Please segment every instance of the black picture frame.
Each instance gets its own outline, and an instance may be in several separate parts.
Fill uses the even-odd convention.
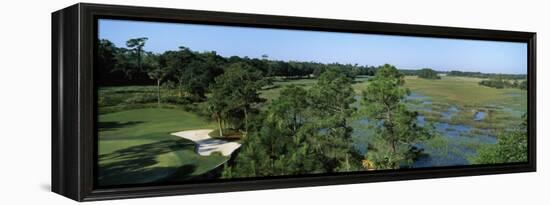
[[[52,155],[52,191],[77,201],[84,201],[129,198],[252,190],[342,184],[449,177],[526,172],[536,172],[536,32],[522,32],[403,24],[280,16],[174,9],[80,3],[52,13]],[[96,124],[94,72],[93,68],[94,58],[95,33],[97,29],[97,19],[102,17],[169,22],[178,22],[255,27],[280,28],[323,31],[433,37],[523,42],[527,43],[528,57],[528,163],[448,167],[421,169],[411,169],[339,174],[273,178],[188,184],[153,186],[98,188],[94,185],[96,153]]]

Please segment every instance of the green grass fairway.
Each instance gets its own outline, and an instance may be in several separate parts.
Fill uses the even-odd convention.
[[[106,114],[99,116],[99,170],[99,185],[110,185],[133,184],[166,181],[175,181],[185,179],[205,173],[227,160],[227,157],[216,155],[204,157],[194,153],[194,143],[185,139],[171,135],[172,132],[195,129],[216,128],[213,124],[193,114],[176,109],[150,108],[123,111]]]
[[[278,97],[280,93],[281,90],[287,85],[294,85],[302,87],[308,89],[312,86],[317,82],[317,79],[278,79],[270,86],[260,91],[261,97],[266,99],[269,101]]]
[[[287,85],[294,85],[303,87],[307,90],[317,83],[317,79],[312,78],[310,79],[294,79],[278,80],[273,83],[273,85],[266,89],[260,91],[261,97],[270,100],[277,98],[279,95],[281,90]],[[362,89],[364,89],[367,83],[368,77],[366,76],[359,76],[355,78],[355,82],[351,85],[357,94],[360,94]]]

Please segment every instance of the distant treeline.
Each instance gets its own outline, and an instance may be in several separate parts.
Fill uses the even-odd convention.
[[[169,51],[159,54],[142,50],[147,38],[136,39],[142,44],[137,44],[127,43],[127,47],[118,47],[108,40],[104,39],[99,41],[96,63],[97,63],[98,84],[105,86],[110,85],[139,85],[156,84],[156,79],[151,72],[162,70],[162,81],[178,84],[182,81],[195,80],[190,78],[198,77],[203,79],[210,80],[224,72],[223,68],[231,64],[243,62],[262,72],[263,76],[270,77],[297,78],[316,78],[323,72],[328,69],[338,69],[350,76],[364,75],[373,76],[379,67],[353,64],[326,63],[272,60],[266,55],[262,55],[262,58],[254,58],[234,56],[228,57],[223,57],[219,55],[214,51],[208,52],[201,52],[193,51],[185,47],[181,47],[177,50]]]
[[[360,75],[373,77],[380,66],[374,66],[351,64],[290,61],[274,60],[265,55],[260,58],[241,57],[237,56],[225,57],[218,55],[215,51],[205,52],[198,52],[182,46],[177,50],[166,51],[159,54],[142,50],[148,38],[137,38],[128,40],[126,47],[117,47],[111,41],[104,39],[99,40],[97,52],[96,65],[97,82],[101,86],[126,85],[145,85],[162,84],[167,86],[184,90],[197,90],[199,96],[203,95],[205,90],[215,77],[223,73],[226,66],[236,63],[244,63],[262,72],[264,77],[299,78],[317,78],[320,74],[329,69],[337,69],[351,77]],[[400,69],[399,71],[406,75],[415,75],[423,78],[438,79],[440,75],[517,80],[526,79],[526,75],[518,74],[490,74],[478,72],[469,72],[457,71],[443,72],[425,68],[420,70]],[[500,84],[492,82],[488,84]]]
[[[459,71],[455,71],[457,70],[449,71],[435,71],[429,68],[426,68],[418,70],[412,69],[400,69],[400,73],[401,72],[406,75],[411,76],[417,76],[422,74],[422,73],[431,75],[431,71],[433,71],[440,75],[452,76],[465,77],[488,78],[495,78],[497,77],[505,79],[516,80],[526,79],[528,75],[524,74],[510,74],[488,73],[475,72]]]
[[[415,75],[420,78],[429,79],[441,79],[440,75],[445,74],[448,76],[474,77],[479,78],[487,78],[479,82],[479,85],[500,89],[505,88],[516,88],[524,90],[527,90],[527,84],[526,75],[514,74],[489,74],[477,72],[465,72],[459,71],[441,72],[435,71],[429,68],[424,68],[420,70],[400,70],[408,75]]]
[[[428,79],[441,79],[437,72],[429,68],[424,68],[418,71],[417,72],[418,77]]]
[[[455,71],[451,71],[449,72],[441,72],[447,74],[447,76],[457,76],[468,77],[487,78],[494,78],[496,77],[504,79],[509,79],[518,80],[525,79],[528,77],[524,74],[501,74],[489,73],[473,72]]]

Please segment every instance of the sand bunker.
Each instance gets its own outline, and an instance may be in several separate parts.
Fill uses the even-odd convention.
[[[229,156],[237,149],[242,145],[236,142],[230,142],[223,140],[212,138],[207,134],[214,130],[208,129],[203,129],[199,130],[192,130],[176,132],[171,134],[173,135],[187,139],[192,141],[197,144],[195,152],[202,156],[208,156],[214,152],[218,152],[225,156]]]

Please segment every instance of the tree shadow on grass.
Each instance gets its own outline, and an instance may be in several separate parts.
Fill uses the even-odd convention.
[[[196,169],[196,165],[188,164],[177,167],[150,167],[160,162],[156,159],[160,155],[180,150],[189,149],[189,146],[195,146],[192,142],[181,140],[166,140],[158,142],[135,146],[119,150],[108,154],[99,155],[99,161],[111,161],[99,165],[98,170],[98,181],[100,186],[130,184],[143,183],[147,183],[159,181],[176,173],[180,177],[185,178],[189,178]]]
[[[110,131],[118,129],[143,123],[143,121],[130,121],[126,122],[110,121],[106,121],[104,122],[98,122],[98,127],[99,131]]]
[[[135,89],[123,89],[125,90],[121,90],[109,91],[112,92],[114,94],[139,94],[150,93],[154,93],[154,91],[152,90]]]

